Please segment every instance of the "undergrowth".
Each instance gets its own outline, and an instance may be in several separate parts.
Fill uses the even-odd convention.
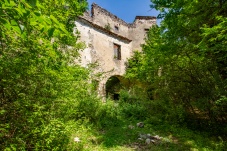
[[[92,118],[90,117],[93,121],[89,121],[85,124],[82,124],[82,129],[78,130],[77,135],[81,138],[81,142],[75,144],[77,149],[90,151],[113,150],[125,151],[130,150],[149,150],[160,151],[164,150],[179,151],[185,150],[192,151],[202,150],[211,151],[215,150],[220,151],[224,150],[227,146],[225,135],[218,133],[214,134],[209,131],[203,131],[199,129],[195,130],[188,126],[184,118],[185,114],[179,111],[171,115],[172,108],[168,108],[168,105],[165,101],[141,100],[133,96],[132,100],[130,95],[126,96],[128,94],[123,94],[119,101],[115,101],[107,99],[105,103],[98,104],[96,107],[96,111],[91,114]],[[143,141],[138,140],[140,134],[151,134],[152,136],[157,135],[162,137],[162,141],[156,144],[147,144]],[[138,122],[144,122],[144,127],[140,128],[136,126]],[[128,93],[124,91],[120,93]],[[92,109],[92,106],[87,107]]]
[[[119,151],[146,150],[162,151],[163,150],[180,151],[184,150],[193,151],[202,150],[211,151],[215,150],[220,151],[225,150],[227,146],[225,135],[218,135],[221,133],[216,133],[215,135],[209,131],[194,130],[189,127],[184,119],[184,113],[178,112],[171,114],[174,108],[170,108],[166,102],[160,100],[153,101],[145,98],[141,99],[132,94],[127,94],[127,91],[123,91],[119,94],[122,94],[119,101],[115,101],[107,99],[106,103],[102,103],[99,99],[94,96],[92,96],[78,100],[74,100],[66,102],[59,102],[51,113],[56,113],[49,121],[32,128],[30,133],[26,136],[22,136],[24,133],[13,139],[13,143],[9,141],[5,145],[6,147],[1,149],[6,151],[15,150],[51,150],[90,151],[99,151],[111,150]],[[140,134],[150,134],[153,136],[157,135],[162,137],[162,142],[147,144],[145,142],[138,139]],[[26,142],[19,138],[30,138],[30,144],[35,144],[29,148],[29,149],[22,145]],[[137,127],[138,122],[144,122],[144,127],[142,128]],[[76,137],[78,140],[74,141]]]

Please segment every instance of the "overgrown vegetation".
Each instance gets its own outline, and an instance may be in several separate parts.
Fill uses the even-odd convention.
[[[227,94],[226,87],[227,83],[226,74],[227,76],[226,67],[226,15],[227,5],[226,1],[195,1],[176,1],[152,0],[153,4],[152,7],[160,11],[159,17],[164,19],[159,27],[157,26],[150,29],[142,53],[137,52],[129,62],[127,73],[128,78],[137,78],[148,84],[147,89],[152,89],[155,100],[163,102],[163,105],[173,109],[168,115],[173,115],[183,122],[192,123],[193,127],[197,125],[201,128],[210,128],[209,131],[221,131],[226,133],[227,113]]]
[[[86,1],[48,0],[4,0],[0,2],[0,105],[0,150],[66,150],[70,141],[71,134],[76,125],[74,120],[78,120],[81,113],[77,113],[78,100],[95,99],[89,91],[89,86],[86,81],[89,77],[88,71],[72,63],[79,50],[83,49],[83,44],[76,43],[77,37],[72,34],[74,24],[72,21],[86,9],[87,5]]]
[[[103,27],[105,28],[105,29],[109,31],[111,30],[111,27],[109,23]]]
[[[108,100],[105,104],[96,96],[97,81],[91,82],[90,71],[79,66],[74,61],[78,55],[78,51],[84,48],[83,43],[77,43],[78,33],[73,33],[74,19],[85,11],[88,3],[84,0],[2,0],[0,4],[0,150],[8,151],[13,150],[115,150],[221,150],[227,149],[226,138],[227,129],[226,124],[227,103],[226,94],[226,23],[227,1],[178,1],[152,0],[152,7],[161,11],[160,17],[164,17],[161,26],[150,29],[142,53],[136,51],[133,58],[129,60],[126,77],[130,81],[135,81],[132,85],[125,87],[121,85],[119,79],[112,79],[106,86],[110,89],[109,93],[118,93],[119,101]],[[144,133],[163,137],[162,142],[155,144],[146,144],[138,139],[139,135]],[[135,125],[139,122],[144,122],[144,128],[140,128]]]
[[[158,101],[154,101],[142,99],[137,94],[143,95],[143,92],[137,88],[136,94],[130,93],[124,90],[120,91],[120,100],[116,102],[109,100],[104,104],[99,101],[96,102],[92,100],[84,102],[88,104],[84,113],[87,120],[84,120],[82,125],[77,129],[74,135],[79,137],[81,141],[79,143],[75,143],[74,149],[79,150],[120,150],[118,151],[124,150],[128,151],[135,150],[173,150],[171,151],[180,150],[205,150],[209,151],[218,150],[225,150],[226,146],[225,137],[212,135],[209,131],[194,130],[187,128],[187,126],[182,124],[182,122],[176,123],[175,120],[171,121],[165,119],[169,119],[168,114],[172,113],[172,109],[167,105],[164,107],[161,106],[165,103]],[[154,144],[146,144],[145,142],[138,139],[140,134],[145,134],[158,135],[162,137],[162,141]],[[141,121],[144,122],[144,128],[139,128],[136,124]],[[93,119],[88,123],[88,119]],[[88,113],[93,110],[92,114]],[[92,109],[96,107],[96,111]]]

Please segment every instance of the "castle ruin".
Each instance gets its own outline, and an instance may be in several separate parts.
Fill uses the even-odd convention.
[[[91,9],[91,16],[89,12],[84,13],[84,15],[79,17],[75,22],[76,28],[74,29],[80,31],[80,40],[86,44],[86,49],[81,52],[81,65],[85,67],[89,65],[95,63],[99,65],[94,69],[94,73],[103,73],[103,75],[98,81],[99,84],[98,89],[99,95],[105,97],[106,95],[106,83],[109,78],[115,76],[122,76],[125,72],[125,65],[128,58],[130,58],[135,50],[141,51],[141,46],[144,42],[144,38],[145,38],[149,28],[156,24],[156,17],[148,16],[136,16],[133,23],[127,23],[121,19],[94,3],[93,2]]]

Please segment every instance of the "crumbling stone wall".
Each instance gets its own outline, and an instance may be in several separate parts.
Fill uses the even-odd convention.
[[[89,64],[95,63],[99,65],[94,69],[94,73],[103,73],[103,76],[99,79],[99,92],[100,96],[105,96],[105,84],[109,77],[116,75],[123,75],[125,72],[125,64],[128,58],[132,56],[134,50],[141,50],[141,46],[144,42],[144,39],[146,35],[146,30],[156,24],[156,18],[149,16],[136,16],[134,23],[127,23],[121,19],[102,8],[96,4],[92,3],[92,9],[91,14],[88,12],[84,13],[84,15],[79,17],[75,22],[75,33],[77,29],[80,33],[80,40],[86,44],[86,48],[81,54],[81,65],[85,67]],[[116,55],[116,46],[119,47]],[[118,56],[120,51],[120,57]]]
[[[98,25],[104,27],[109,25],[110,27],[110,31],[114,32],[115,33],[119,34],[125,37],[128,37],[128,29],[129,31],[128,25],[127,23],[116,16],[112,14],[106,10],[102,8],[95,4],[93,4],[92,7],[91,15],[93,19],[93,22]],[[115,30],[115,27],[118,27],[119,31]]]
[[[134,19],[133,25],[130,29],[129,27],[129,37],[130,37],[132,41],[132,46],[134,52],[136,50],[141,51],[141,44],[144,44],[144,39],[146,36],[146,34],[151,27],[156,24],[156,17],[148,16],[136,16],[135,21]]]

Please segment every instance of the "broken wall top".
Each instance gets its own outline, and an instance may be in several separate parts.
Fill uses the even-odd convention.
[[[126,22],[115,15],[111,13],[105,9],[94,3],[93,2],[91,9],[91,15],[90,12],[86,12],[84,13],[83,18],[93,22],[95,23],[96,22],[101,25],[105,25],[108,24],[107,20],[112,20],[114,23],[123,25],[129,27],[135,28],[136,26],[136,20],[149,20],[156,21],[156,17],[152,16],[136,16],[134,22],[132,23],[126,23]],[[106,22],[101,22],[98,20],[102,20],[102,18],[107,18]]]

